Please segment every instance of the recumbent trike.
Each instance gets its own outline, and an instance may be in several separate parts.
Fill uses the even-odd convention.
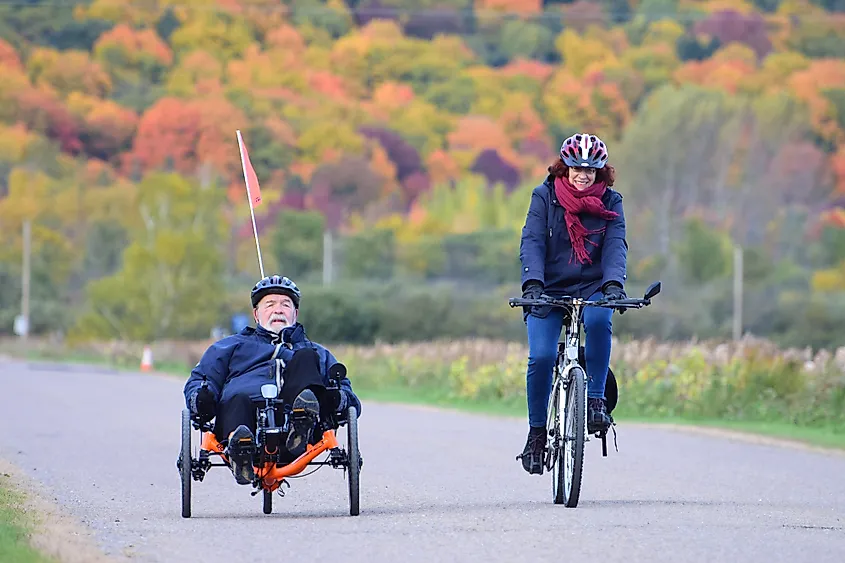
[[[341,468],[348,473],[349,501],[349,514],[355,516],[359,515],[359,477],[363,462],[359,452],[357,411],[353,405],[347,408],[345,421],[335,413],[321,412],[314,436],[323,436],[315,443],[309,443],[304,453],[290,462],[283,445],[295,417],[309,415],[296,413],[278,399],[280,388],[277,384],[267,383],[260,388],[265,402],[264,406],[256,409],[256,423],[255,444],[250,453],[255,473],[252,495],[263,492],[263,513],[272,513],[272,497],[274,490],[284,497],[282,485],[290,486],[287,478],[302,477],[312,474],[299,475],[309,466]],[[210,467],[230,467],[222,444],[216,438],[211,421],[202,422],[187,409],[182,409],[182,422],[181,451],[176,463],[181,476],[182,518],[191,518],[191,480],[202,481]],[[344,364],[336,363],[330,369],[330,385],[326,388],[339,390],[341,380],[347,376]],[[344,424],[347,428],[347,450],[339,444],[336,432]],[[198,452],[194,455],[192,451],[192,429],[200,431]],[[282,406],[284,417],[279,425],[276,420],[276,406]],[[326,451],[329,455],[322,461],[314,460]],[[212,457],[219,457],[222,462],[212,463]]]

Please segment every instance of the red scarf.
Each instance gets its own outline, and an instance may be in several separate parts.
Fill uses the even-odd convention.
[[[577,214],[585,213],[609,220],[617,217],[618,213],[607,210],[601,200],[607,185],[603,182],[598,182],[586,189],[580,190],[570,183],[567,178],[555,177],[555,193],[565,212],[565,221],[570,237],[575,258],[581,263],[593,264],[585,245],[585,241],[597,246],[594,242],[588,240],[586,235],[604,232],[605,228],[591,231],[586,229]]]

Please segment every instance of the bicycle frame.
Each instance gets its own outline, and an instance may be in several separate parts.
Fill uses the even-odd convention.
[[[556,307],[564,309],[568,318],[563,339],[559,340],[546,416],[546,446],[544,464],[553,474],[553,488],[555,504],[564,503],[569,507],[576,507],[580,493],[585,442],[589,441],[590,429],[588,423],[588,371],[578,362],[584,307],[593,306],[622,310],[633,308],[641,308],[650,304],[652,298],[660,292],[661,282],[654,282],[647,290],[642,299],[623,299],[615,300],[601,299],[593,301],[577,297],[567,296],[555,298],[543,294],[539,299],[509,298],[509,306]],[[608,427],[591,432],[601,439],[603,456],[607,456],[606,439]],[[568,416],[572,413],[573,406],[578,416],[573,426]],[[573,379],[571,371],[577,367],[580,371],[579,379]],[[572,394],[579,399],[572,403]],[[562,412],[565,420],[561,424],[560,417]]]

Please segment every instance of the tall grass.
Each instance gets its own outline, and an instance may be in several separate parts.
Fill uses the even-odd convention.
[[[679,344],[646,341],[614,343],[611,362],[620,390],[619,413],[649,417],[695,417],[733,420],[787,422],[801,426],[821,426],[845,431],[845,348],[833,353],[794,349],[783,350],[764,340],[748,338],[736,343],[694,342]],[[422,392],[436,391],[446,398],[512,404],[524,402],[527,349],[519,344],[482,340],[396,345],[378,345],[370,348],[340,347],[335,350],[347,365],[355,386],[365,389],[400,388]]]

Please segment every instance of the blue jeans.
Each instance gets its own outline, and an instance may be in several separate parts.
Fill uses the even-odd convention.
[[[563,327],[564,309],[554,308],[544,319],[528,314],[527,321],[528,343],[529,348],[526,386],[529,422],[530,426],[542,427],[546,425],[547,410],[557,352],[557,346]],[[597,307],[586,307],[583,312],[586,369],[588,377],[588,397],[603,398],[609,365],[612,333],[612,309]],[[589,297],[594,300],[604,297],[600,291]]]

